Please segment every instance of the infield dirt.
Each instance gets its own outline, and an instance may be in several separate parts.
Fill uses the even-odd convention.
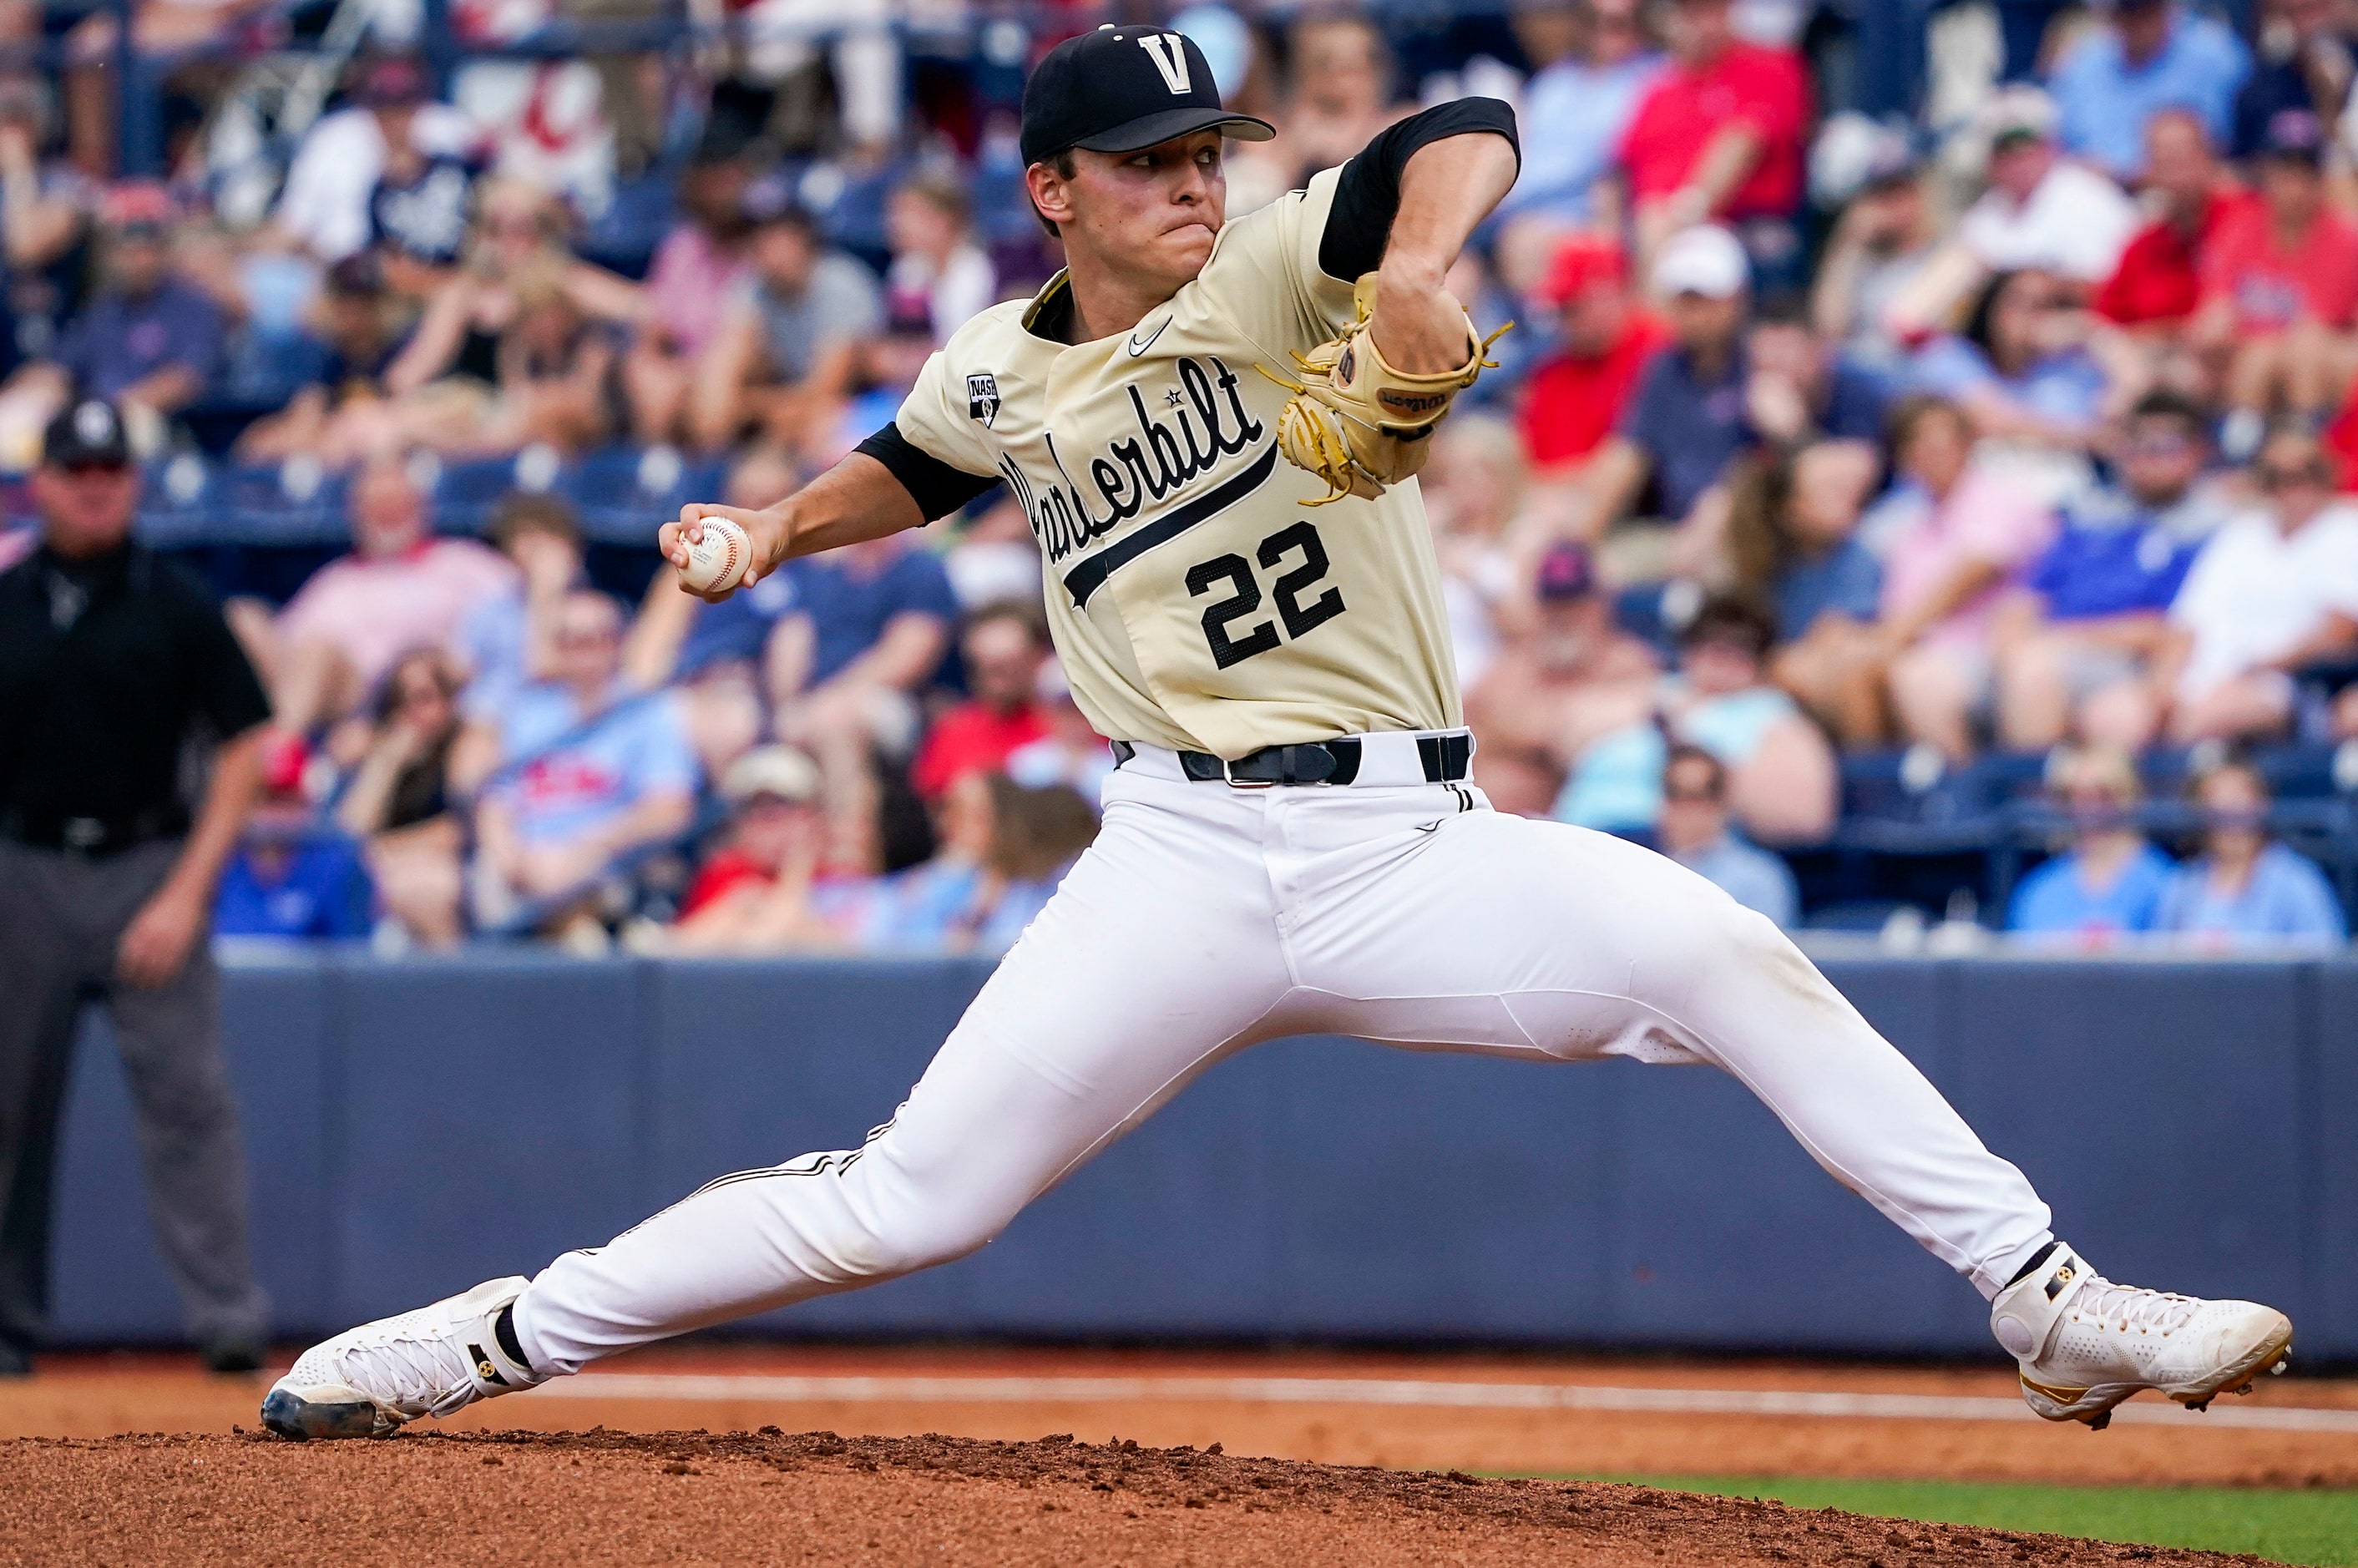
[[[641,1563],[1217,1564],[1379,1568],[1396,1563],[1659,1565],[1843,1564],[1855,1568],[2253,1562],[2256,1560],[1880,1519],[1645,1488],[1391,1471],[1055,1438],[1013,1444],[935,1436],[851,1438],[767,1429],[753,1433],[412,1432],[384,1442],[296,1444],[255,1433],[18,1439],[0,1444],[0,1562],[106,1564]]]

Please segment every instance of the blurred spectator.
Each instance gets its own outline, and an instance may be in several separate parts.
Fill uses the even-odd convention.
[[[2353,40],[2346,7],[2337,0],[2266,0],[2257,34],[2258,57],[2236,100],[2232,151],[2239,158],[2253,156],[2266,147],[2277,115],[2287,113],[2309,114],[2326,127],[2329,140],[2336,139],[2353,81]]]
[[[460,731],[460,676],[448,654],[431,648],[412,651],[396,660],[379,690],[365,746],[335,807],[335,822],[362,844],[385,914],[409,939],[435,948],[455,946],[462,935],[464,827],[450,772],[451,751]]]
[[[1767,661],[1776,635],[1767,614],[1738,600],[1706,600],[1682,633],[1679,676],[1666,685],[1661,701],[1668,730],[1679,741],[1709,752],[1726,773],[1714,788],[1715,800],[1733,810],[1751,837],[1774,843],[1818,842],[1831,833],[1839,804],[1836,762],[1824,736],[1766,676]]]
[[[2222,430],[2230,460],[2245,461],[2255,449],[2268,416],[2280,412],[2317,424],[2341,404],[2358,368],[2358,341],[2351,332],[2358,310],[2358,227],[2327,200],[2321,129],[2313,119],[2295,113],[2279,116],[2257,164],[2260,201],[2225,217],[2205,249],[2201,274],[2203,303],[2191,330],[2196,343],[2226,361],[2223,395],[2231,411]]]
[[[469,157],[449,149],[428,151],[406,135],[385,137],[382,168],[368,197],[368,251],[386,271],[396,295],[421,302],[430,297],[464,257],[474,204],[477,165]]]
[[[698,366],[686,416],[695,442],[708,449],[727,446],[749,427],[793,450],[803,451],[823,442],[851,385],[860,343],[884,323],[882,299],[871,274],[853,258],[828,248],[810,216],[782,201],[762,209],[751,242],[752,275],[728,301],[722,319]]]
[[[1887,376],[1897,373],[1908,351],[1892,324],[1897,303],[1939,250],[1942,235],[1937,210],[1926,194],[1924,170],[1903,142],[1898,142],[1869,167],[1863,185],[1844,210],[1825,244],[1811,297],[1811,319],[1820,337],[1855,362]]]
[[[1640,497],[1650,476],[1661,517],[1684,520],[1705,492],[1717,484],[1733,459],[1757,440],[1745,416],[1747,371],[1741,333],[1747,305],[1748,264],[1742,247],[1725,229],[1706,226],[1687,230],[1665,245],[1652,273],[1653,291],[1666,301],[1673,341],[1648,361],[1615,435],[1597,449],[1579,478],[1590,508],[1584,531],[1594,537]]]
[[[2016,886],[2006,914],[2006,930],[2027,935],[2068,939],[2082,946],[2100,947],[2154,928],[2173,864],[2137,827],[2134,814],[2143,794],[2134,762],[2126,751],[2100,745],[2058,753],[2050,765],[2050,803],[2067,815],[2071,827],[2070,846],[2032,871]]]
[[[2093,285],[2110,276],[2137,222],[2136,210],[2116,184],[2104,174],[2062,156],[2054,139],[2056,114],[2052,103],[2033,90],[2011,89],[1995,98],[1983,120],[1990,134],[1986,189],[1961,218],[1956,235],[1971,261],[1987,273],[2043,269],[2077,283]]]
[[[521,690],[502,711],[472,726],[462,741],[470,754],[456,769],[463,777],[484,779],[478,800],[476,903],[480,923],[494,929],[521,919],[564,936],[587,931],[598,885],[620,859],[677,838],[690,825],[698,771],[676,704],[667,693],[632,693],[621,681],[622,616],[614,600],[584,588],[567,594],[553,634],[551,678]]]
[[[202,395],[219,364],[224,345],[221,310],[204,292],[174,274],[170,247],[174,204],[164,186],[151,182],[126,182],[109,190],[101,211],[102,286],[67,327],[50,360],[27,365],[10,382],[8,395],[41,420],[71,397],[99,397],[120,404],[135,449],[150,451],[162,443],[159,417],[172,416]]]
[[[889,199],[886,222],[892,258],[886,282],[893,313],[925,320],[934,346],[938,347],[965,322],[998,299],[997,276],[991,262],[971,234],[966,192],[953,178],[937,173],[918,176],[897,186]]]
[[[427,161],[465,157],[476,136],[474,126],[454,108],[432,102],[429,81],[417,60],[399,56],[376,56],[355,61],[349,79],[352,106],[321,117],[306,131],[291,163],[275,216],[277,228],[322,261],[334,262],[366,247],[372,235],[371,200],[386,170],[388,147],[398,143]]]
[[[2163,108],[2198,113],[2213,141],[2223,142],[2231,135],[2237,95],[2252,68],[2251,53],[2229,26],[2169,0],[2110,0],[2098,7],[2101,24],[2078,35],[2050,72],[2050,86],[2060,113],[2060,139],[2065,149],[2124,181],[2133,180],[2144,171],[2147,122]]]
[[[550,644],[559,607],[568,592],[583,581],[584,554],[579,523],[570,502],[554,494],[521,492],[507,496],[497,508],[487,534],[491,544],[517,568],[507,589],[475,605],[460,625],[455,644],[468,675],[470,715],[481,716],[502,708],[522,687],[546,677],[553,666]]]
[[[778,621],[795,600],[795,589],[788,574],[775,574],[713,606],[682,589],[673,570],[660,565],[652,577],[626,644],[625,676],[635,689],[674,688],[705,772],[716,777],[760,735],[767,723],[767,701],[763,689],[762,661]],[[741,458],[730,473],[723,497],[727,504],[754,511],[777,503],[796,489],[800,479],[792,463],[773,449],[756,449]]]
[[[1303,187],[1315,173],[1345,164],[1405,110],[1396,107],[1390,53],[1372,19],[1356,14],[1312,11],[1293,22],[1288,37],[1290,98],[1276,118],[1280,136],[1250,156],[1279,160],[1286,172],[1284,189]]]
[[[1799,892],[1792,874],[1781,860],[1740,839],[1731,831],[1727,801],[1728,773],[1716,754],[1699,746],[1682,744],[1670,749],[1663,773],[1662,806],[1656,836],[1663,853],[1714,883],[1745,907],[1765,915],[1782,928],[1793,925],[1799,917]]]
[[[1504,646],[1466,699],[1481,759],[1483,788],[1498,809],[1529,816],[1555,815],[1586,825],[1635,830],[1651,826],[1658,804],[1662,741],[1652,721],[1658,664],[1649,648],[1616,625],[1610,598],[1599,588],[1588,551],[1577,544],[1559,543],[1541,557],[1533,584],[1532,632]]]
[[[645,283],[646,314],[623,365],[634,436],[644,442],[686,439],[686,416],[696,367],[720,329],[728,301],[741,287],[747,271],[746,243],[752,226],[744,208],[751,174],[750,145],[744,137],[709,128],[695,159],[681,175],[677,196],[679,217],[657,245]]]
[[[1695,224],[1724,220],[1746,237],[1757,261],[1770,265],[1799,263],[1799,245],[1790,222],[1801,203],[1803,182],[1802,146],[1812,111],[1811,88],[1801,59],[1791,50],[1745,42],[1731,30],[1729,0],[1673,0],[1663,23],[1672,64],[1646,88],[1631,115],[1619,151],[1642,254],[1656,255],[1674,234]]]
[[[2192,794],[2205,821],[2201,853],[2174,871],[2161,895],[2157,927],[2207,947],[2342,944],[2349,937],[2344,916],[2329,882],[2313,862],[2272,838],[2266,823],[2271,796],[2260,774],[2246,763],[2230,762],[2212,769],[2200,778]]]
[[[382,268],[373,255],[362,254],[345,258],[331,267],[308,312],[310,335],[324,349],[316,379],[299,388],[280,412],[261,417],[240,435],[235,452],[245,462],[268,462],[308,452],[330,467],[344,467],[365,457],[384,430],[384,374],[405,344],[415,315],[384,285]]]
[[[1746,461],[1732,484],[1727,543],[1734,594],[1773,613],[1778,641],[1794,644],[1811,638],[1829,617],[1862,624],[1877,618],[1883,564],[1855,535],[1866,496],[1877,478],[1881,461],[1873,449],[1855,442],[1818,442],[1793,453],[1762,453]]]
[[[1612,172],[1637,103],[1664,70],[1665,59],[1646,34],[1645,6],[1638,0],[1564,0],[1560,5],[1516,7],[1519,23],[1527,10],[1560,10],[1574,23],[1571,50],[1536,72],[1523,87],[1519,120],[1523,156],[1516,184],[1497,210],[1502,219],[1541,221],[1567,226],[1601,227],[1595,194],[1597,181]]]
[[[763,652],[764,677],[777,738],[807,749],[822,767],[835,834],[829,865],[856,871],[872,869],[877,855],[874,755],[905,760],[919,739],[920,715],[915,699],[941,662],[958,613],[955,597],[937,557],[900,535],[892,535],[791,562],[770,580],[782,584],[775,624]]]
[[[1886,379],[1861,367],[1815,336],[1807,317],[1797,308],[1765,314],[1746,335],[1746,399],[1747,421],[1760,439],[1788,448],[1819,438],[1875,442],[1884,435],[1890,394]]]
[[[997,773],[975,772],[962,774],[945,795],[940,810],[940,851],[936,859],[894,878],[880,891],[862,935],[865,946],[887,951],[1000,954],[1007,950],[1052,896],[1068,866],[1094,839],[1098,827],[1095,808],[1074,790],[1062,784],[1029,790]]]
[[[373,891],[358,846],[333,824],[319,821],[303,790],[301,754],[290,749],[278,752],[265,771],[262,790],[237,849],[223,869],[212,914],[217,936],[359,940],[371,933]]]
[[[2358,649],[2358,510],[2336,497],[2337,469],[2313,435],[2288,428],[2269,437],[2254,465],[2251,477],[2266,496],[2264,506],[2221,527],[2199,554],[2169,611],[2175,635],[2157,667],[2155,687],[2175,701],[2169,733],[2180,741],[2278,735],[2293,718],[2294,672],[2313,662],[2346,657]]]
[[[1520,574],[1514,534],[1526,490],[1524,449],[1513,427],[1486,414],[1455,413],[1433,436],[1433,450],[1419,478],[1440,570],[1460,689],[1476,687],[1498,654]]]
[[[1035,599],[1041,593],[1042,573],[1039,547],[1021,503],[1002,486],[995,497],[985,499],[979,513],[952,514],[932,525],[943,544],[942,563],[961,605],[973,610],[1009,598]]]
[[[1668,330],[1631,295],[1625,259],[1617,242],[1599,236],[1575,235],[1561,242],[1539,294],[1540,301],[1558,311],[1557,348],[1533,368],[1524,384],[1519,419],[1526,454],[1542,479],[1560,477],[1593,453],[1617,428],[1647,362],[1669,339]]]
[[[849,915],[843,885],[822,882],[817,875],[826,838],[818,769],[806,756],[788,747],[772,745],[751,751],[732,763],[721,782],[721,794],[732,808],[727,838],[698,871],[665,940],[667,948],[684,952],[772,953],[833,949],[847,946],[845,926]]]
[[[1046,632],[1036,604],[1009,600],[977,611],[968,618],[958,641],[970,697],[936,717],[911,766],[911,783],[923,798],[939,797],[957,777],[971,771],[1001,772],[1008,757],[1019,748],[1044,737],[1047,729],[1033,693],[1042,665],[1049,652]]]
[[[62,159],[43,157],[54,116],[50,85],[35,72],[0,72],[0,255],[5,259],[0,273],[12,328],[5,363],[49,356],[80,283],[70,264],[86,234],[96,195],[86,178]]]
[[[506,452],[535,439],[569,449],[593,443],[617,420],[620,367],[611,330],[635,321],[644,307],[638,287],[572,255],[563,243],[561,212],[545,192],[504,176],[483,182],[466,262],[433,297],[409,341],[384,373],[388,391],[400,401],[400,432],[407,439],[453,452]]]
[[[2034,752],[2055,745],[2073,728],[2089,740],[2135,750],[2147,743],[2158,723],[2147,666],[2167,639],[2166,614],[2204,540],[2223,517],[2196,486],[2210,456],[2203,410],[2178,394],[2150,393],[2131,411],[2116,449],[2121,488],[2083,496],[2066,506],[2057,537],[1999,610],[1992,629],[1998,668],[1996,730],[2003,746]]]
[[[1985,285],[1961,333],[1930,344],[1918,357],[1909,378],[1917,389],[1949,400],[1963,408],[1982,434],[2070,447],[2085,446],[2123,384],[2139,373],[2125,359],[2109,369],[2092,349],[2103,330],[2060,278],[2046,271],[2029,269],[1996,275]]]
[[[401,459],[386,456],[369,463],[353,481],[349,502],[352,552],[318,570],[273,621],[244,613],[236,624],[271,687],[276,725],[300,736],[357,708],[399,654],[416,647],[448,647],[471,611],[512,586],[514,568],[475,540],[434,537],[427,502]]]
[[[1073,699],[1069,682],[1053,655],[1042,664],[1034,687],[1034,699],[1043,716],[1045,733],[1008,755],[1006,772],[1012,781],[1033,790],[1060,784],[1071,787],[1091,803],[1098,801],[1104,781],[1117,765],[1107,740],[1097,732]]]
[[[2201,304],[2205,259],[2228,221],[2255,204],[2221,167],[2201,118],[2189,110],[2165,109],[2154,114],[2147,124],[2147,160],[2144,189],[2158,215],[2131,237],[2114,272],[2093,298],[2094,309],[2114,324],[2164,334],[2167,347]]]
[[[1987,712],[1994,679],[1989,625],[2006,580],[2045,550],[2054,535],[2053,514],[2007,479],[1973,464],[1973,433],[1961,409],[1935,398],[1906,402],[1894,416],[1893,439],[1904,501],[1913,518],[1891,541],[1887,556],[1877,638],[1889,659],[1889,692],[1902,732],[1909,741],[1930,743],[1953,761],[1972,755],[1974,719]]]

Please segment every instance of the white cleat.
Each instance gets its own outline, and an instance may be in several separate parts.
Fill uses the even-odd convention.
[[[356,1327],[309,1348],[272,1388],[262,1405],[262,1421],[272,1432],[294,1439],[389,1436],[420,1415],[446,1416],[476,1400],[530,1387],[546,1379],[500,1343],[499,1320],[529,1283],[523,1276],[492,1281],[426,1307]]]
[[[2004,1291],[1993,1302],[1992,1326],[1996,1339],[2017,1359],[2024,1399],[2038,1414],[2050,1421],[2076,1421],[2098,1431],[2109,1424],[2111,1410],[2144,1389],[2154,1389],[2192,1410],[2202,1411],[2220,1391],[2248,1392],[2258,1373],[2285,1369],[2293,1329],[2284,1313],[2246,1301],[2213,1301],[2119,1285],[2104,1279],[2072,1250],[2058,1243],[2033,1271]]]

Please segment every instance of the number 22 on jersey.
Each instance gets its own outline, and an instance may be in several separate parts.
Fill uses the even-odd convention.
[[[1307,604],[1301,596],[1325,579],[1330,568],[1329,557],[1314,525],[1307,520],[1300,520],[1263,539],[1255,554],[1261,568],[1273,572],[1298,553],[1299,562],[1272,579],[1270,594],[1277,612],[1239,632],[1237,624],[1260,611],[1265,597],[1251,563],[1237,553],[1224,554],[1190,568],[1184,580],[1191,596],[1200,598],[1225,585],[1229,593],[1206,608],[1200,622],[1217,667],[1224,669],[1279,647],[1283,640],[1297,640],[1347,609],[1339,588],[1330,586]]]

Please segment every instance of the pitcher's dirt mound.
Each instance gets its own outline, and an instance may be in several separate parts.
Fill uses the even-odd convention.
[[[117,1565],[263,1563],[835,1563],[1379,1565],[1401,1563],[1645,1565],[1803,1563],[1878,1568],[2255,1561],[1862,1517],[1632,1487],[1354,1468],[1059,1439],[1012,1444],[940,1437],[847,1440],[827,1433],[788,1436],[772,1426],[755,1433],[412,1433],[388,1442],[296,1444],[255,1434],[15,1440],[0,1445],[0,1563]]]

